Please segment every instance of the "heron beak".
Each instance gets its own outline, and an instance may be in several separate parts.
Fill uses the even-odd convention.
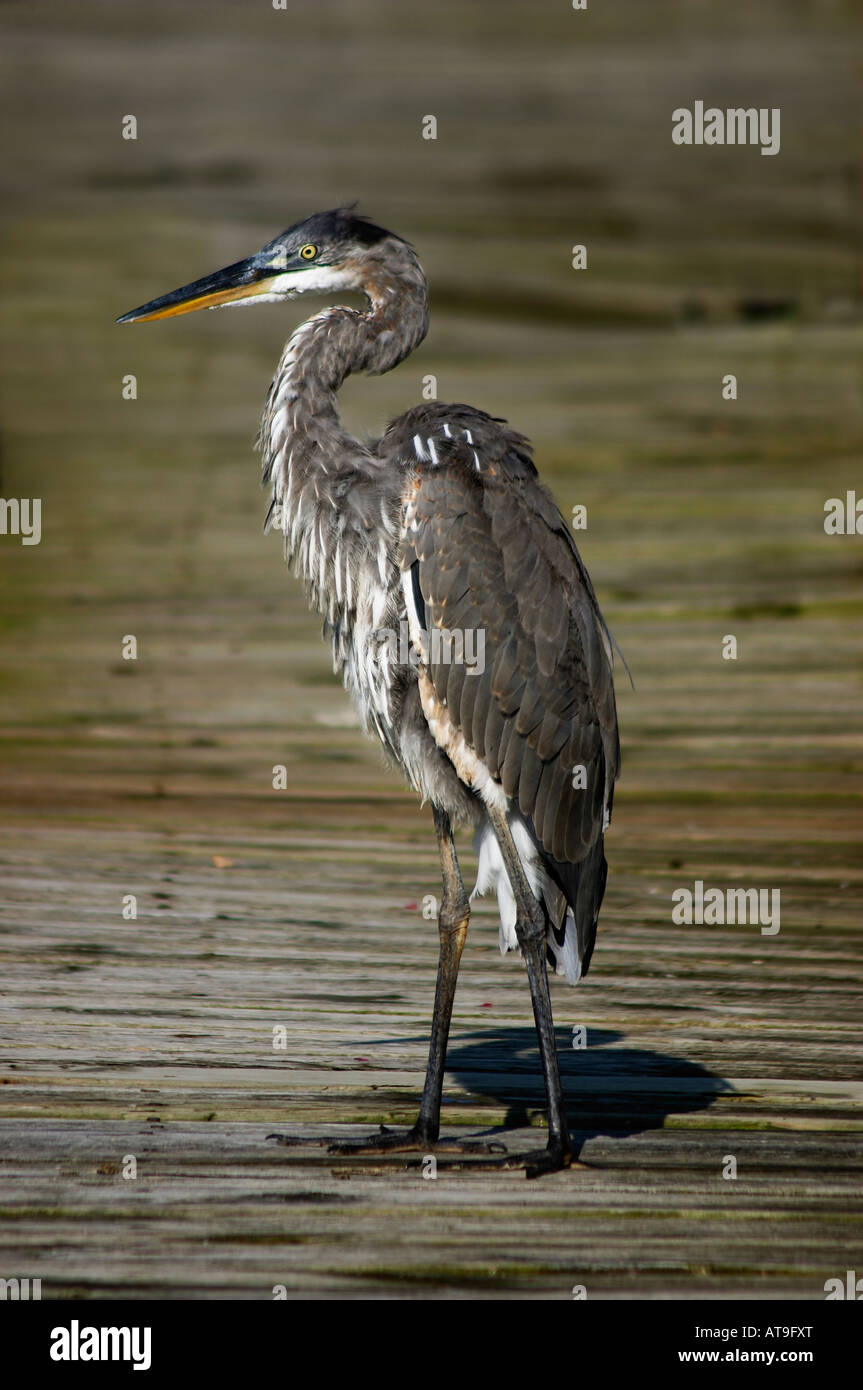
[[[285,273],[284,261],[278,262],[278,258],[257,253],[252,256],[153,300],[119,317],[117,323],[141,322],[180,315],[206,308],[212,308],[234,302],[251,302],[255,297],[272,292],[274,279],[284,279]]]

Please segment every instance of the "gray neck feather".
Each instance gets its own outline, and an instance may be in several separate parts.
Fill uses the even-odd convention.
[[[381,375],[402,361],[424,338],[428,324],[427,283],[412,250],[402,242],[388,239],[364,253],[359,285],[370,301],[365,313],[345,307],[330,308],[302,324],[287,343],[269,391],[258,440],[263,454],[263,479],[274,487],[271,514],[285,532],[289,552],[294,553],[310,519],[309,503],[336,502],[353,480],[379,472],[382,463],[341,426],[335,393],[349,374],[360,371]]]

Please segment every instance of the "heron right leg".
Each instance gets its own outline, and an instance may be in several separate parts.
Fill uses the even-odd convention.
[[[329,1152],[348,1153],[376,1153],[390,1151],[429,1150],[464,1153],[506,1153],[503,1145],[478,1141],[455,1141],[439,1142],[440,1115],[447,1046],[459,966],[469,924],[470,907],[457,859],[449,815],[433,806],[443,884],[443,892],[438,920],[440,950],[427,1070],[417,1122],[406,1134],[400,1134],[381,1126],[379,1133],[369,1140],[347,1141],[331,1145]]]
[[[413,1131],[431,1143],[437,1142],[439,1136],[440,1116],[446,1053],[458,972],[469,923],[470,907],[457,859],[450,820],[446,813],[434,806],[433,813],[441,865],[443,892],[438,921],[440,950],[428,1063],[419,1116]]]

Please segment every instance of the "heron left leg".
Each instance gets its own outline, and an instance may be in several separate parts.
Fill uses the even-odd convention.
[[[449,816],[437,807],[432,807],[441,865],[443,893],[438,920],[440,951],[427,1070],[418,1120],[414,1130],[432,1143],[438,1142],[441,1104],[446,1053],[458,972],[469,923],[470,907],[458,864]]]
[[[441,865],[443,892],[438,920],[440,950],[427,1070],[417,1122],[406,1134],[400,1134],[381,1126],[379,1133],[369,1140],[347,1141],[331,1145],[329,1151],[341,1153],[368,1153],[433,1149],[439,1152],[480,1153],[506,1152],[503,1145],[478,1141],[439,1141],[440,1115],[447,1046],[459,966],[469,924],[470,906],[458,863],[449,816],[441,809],[432,807]]]

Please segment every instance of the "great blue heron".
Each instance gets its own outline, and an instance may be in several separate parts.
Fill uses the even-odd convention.
[[[475,827],[479,893],[497,890],[501,952],[519,947],[527,969],[548,1103],[548,1147],[517,1160],[531,1176],[569,1166],[572,1154],[561,1090],[546,964],[574,983],[588,970],[607,873],[603,844],[620,762],[610,639],[569,528],[536,474],[528,441],[502,421],[463,404],[422,403],[392,423],[378,442],[366,446],[342,428],[335,394],[350,372],[385,373],[403,360],[424,338],[428,323],[427,282],[408,242],[344,208],[300,221],[248,258],[132,310],[119,323],[158,319],[206,307],[285,300],[306,292],[361,291],[368,308],[329,307],[300,326],[287,342],[268,394],[260,434],[264,479],[273,489],[267,521],[284,533],[286,549],[332,639],[334,659],[364,723],[433,812],[444,886],[439,917],[440,955],[427,1071],[417,1123],[406,1135],[384,1130],[369,1140],[332,1146],[334,1151],[361,1153],[441,1147],[439,1128],[445,1059],[457,973],[471,913],[453,841],[453,822]],[[410,648],[392,638],[407,625]]]

